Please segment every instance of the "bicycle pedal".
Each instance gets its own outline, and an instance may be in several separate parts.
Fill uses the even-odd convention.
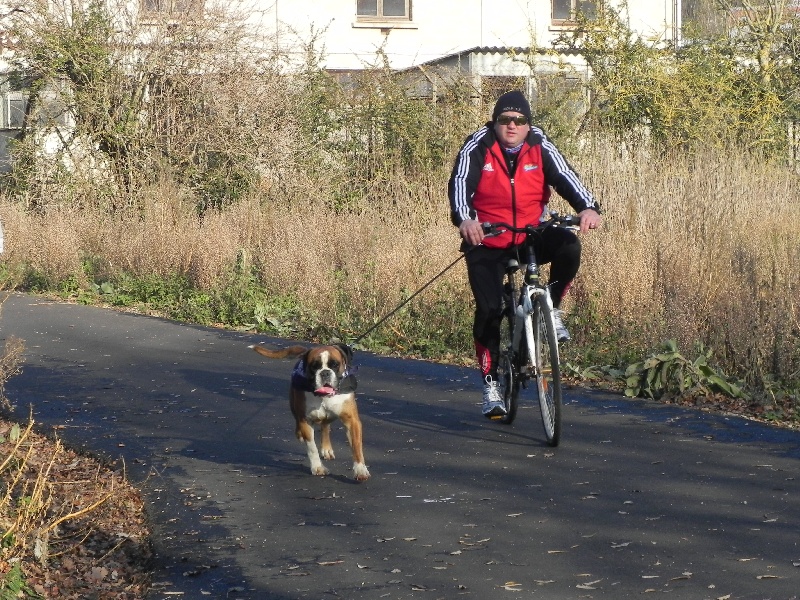
[[[503,417],[503,415],[493,415],[488,417],[491,420],[501,420]]]

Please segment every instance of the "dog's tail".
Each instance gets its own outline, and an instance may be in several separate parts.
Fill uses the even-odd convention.
[[[277,350],[273,350],[260,345],[255,344],[253,345],[247,346],[256,352],[268,358],[275,358],[298,357],[308,350],[305,347],[298,345],[289,346],[285,348]]]

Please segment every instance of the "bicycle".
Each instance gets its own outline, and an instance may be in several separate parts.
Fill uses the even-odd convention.
[[[498,234],[507,231],[526,234],[522,248],[524,260],[524,276],[520,286],[518,273],[522,267],[516,258],[509,259],[505,268],[505,276],[500,351],[498,363],[498,384],[505,404],[506,414],[495,419],[510,425],[516,416],[518,402],[521,391],[527,388],[531,380],[535,380],[541,416],[548,445],[555,447],[559,444],[561,432],[562,392],[560,373],[558,342],[553,317],[554,308],[548,287],[541,282],[539,267],[531,240],[545,229],[555,226],[574,228],[579,225],[580,217],[551,212],[549,219],[538,224],[519,228],[505,223],[482,223],[486,235]]]

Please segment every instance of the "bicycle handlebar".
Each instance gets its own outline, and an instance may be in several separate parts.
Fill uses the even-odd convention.
[[[501,230],[508,231],[515,233],[521,233],[532,234],[552,226],[571,227],[576,227],[580,225],[580,217],[576,215],[560,215],[555,212],[551,212],[549,219],[536,225],[527,225],[523,227],[515,227],[507,223],[499,222],[483,222],[481,225],[486,235],[499,235]]]

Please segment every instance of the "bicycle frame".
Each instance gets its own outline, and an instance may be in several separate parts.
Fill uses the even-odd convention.
[[[553,307],[552,299],[548,287],[542,285],[539,281],[539,267],[535,261],[535,257],[531,256],[526,268],[525,280],[519,291],[518,299],[515,304],[515,311],[513,333],[513,337],[511,341],[511,348],[515,356],[520,356],[520,342],[524,331],[526,335],[526,341],[533,352],[539,352],[535,336],[526,334],[531,333],[526,325],[526,318],[533,318],[535,299],[541,297],[550,309],[551,320]],[[513,273],[508,273],[510,280],[514,280]],[[536,372],[528,375],[537,376]],[[528,283],[529,279],[534,282]]]
[[[506,282],[504,289],[506,311],[503,316],[508,326],[501,325],[501,340],[504,332],[508,332],[501,346],[498,369],[504,401],[506,405],[506,414],[498,418],[502,423],[511,424],[515,418],[518,398],[523,388],[527,390],[529,381],[535,381],[537,396],[548,445],[557,446],[560,439],[562,393],[561,389],[559,349],[555,330],[554,307],[548,286],[542,284],[531,237],[536,235],[537,229],[533,227],[517,228],[504,224],[485,224],[485,231],[495,227],[504,227],[519,233],[526,233],[524,268],[524,275],[519,286],[517,273],[521,266],[516,258],[509,259],[505,269]],[[557,218],[550,222],[568,222]]]

